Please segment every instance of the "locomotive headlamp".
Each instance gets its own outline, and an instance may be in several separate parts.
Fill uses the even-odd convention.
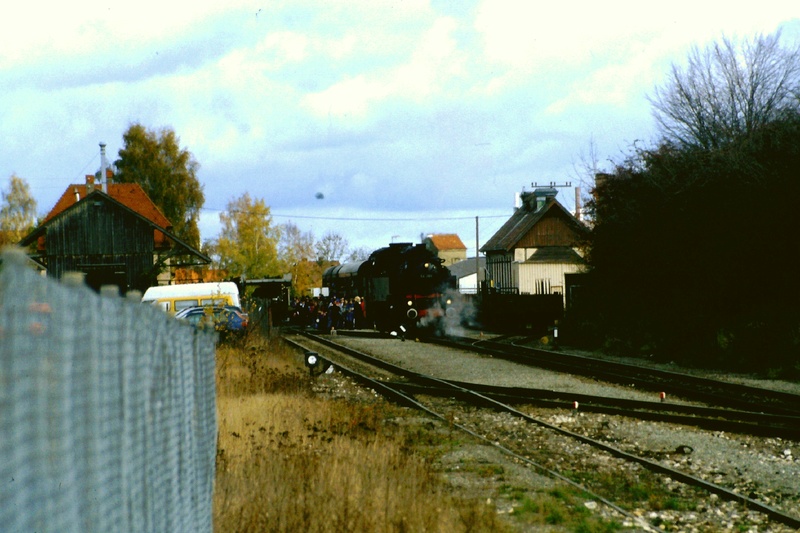
[[[429,269],[430,267],[430,263],[424,263],[423,267],[426,269]]]
[[[407,304],[409,307],[413,306],[413,301],[408,299]]]
[[[452,304],[452,300],[451,298],[447,298],[446,301],[446,305],[450,305]]]

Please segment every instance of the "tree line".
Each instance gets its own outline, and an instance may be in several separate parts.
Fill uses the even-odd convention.
[[[212,267],[232,278],[255,279],[277,277],[292,272],[294,291],[304,295],[310,288],[320,286],[323,269],[337,262],[367,258],[371,251],[361,248],[351,248],[346,238],[335,232],[328,232],[318,239],[310,232],[303,232],[292,222],[276,224],[264,199],[251,197],[248,192],[230,200],[219,216],[222,227],[219,234],[200,243],[199,216],[205,201],[202,185],[197,178],[199,164],[191,153],[180,145],[180,140],[171,128],[149,129],[135,122],[123,133],[123,145],[113,166],[115,183],[137,183],[172,224],[172,232],[182,240],[212,258]],[[0,209],[0,245],[17,243],[38,225],[37,205],[26,180],[13,174],[3,191]]]
[[[684,67],[673,66],[665,83],[650,98],[660,137],[651,147],[636,146],[607,173],[598,174],[589,208],[593,223],[590,241],[586,243],[591,291],[569,319],[580,340],[630,355],[661,357],[754,370],[770,369],[796,375],[800,372],[800,280],[793,259],[800,243],[800,209],[796,208],[800,192],[800,49],[781,45],[780,33],[739,41],[725,39],[706,48],[692,50]]]

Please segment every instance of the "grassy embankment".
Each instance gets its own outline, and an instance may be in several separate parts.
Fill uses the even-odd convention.
[[[487,505],[486,495],[459,497],[431,467],[436,455],[458,447],[450,432],[435,432],[404,424],[387,424],[386,420],[401,420],[418,414],[366,395],[359,401],[321,397],[313,391],[313,383],[296,355],[277,341],[250,341],[246,347],[220,346],[217,353],[217,370],[219,434],[214,502],[214,528],[220,532],[332,532],[355,531],[386,532],[424,531],[429,532],[510,531],[517,529],[505,518],[498,515],[494,505]],[[543,524],[564,531],[603,531],[615,528],[575,515],[575,502],[569,496],[548,494],[532,499],[521,490],[519,507],[513,520],[521,525]]]

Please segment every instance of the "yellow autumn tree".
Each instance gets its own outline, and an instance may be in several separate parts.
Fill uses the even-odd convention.
[[[0,204],[0,244],[12,244],[17,242],[30,232],[36,226],[36,210],[37,204],[31,195],[28,183],[23,179],[13,174],[9,179],[9,188],[2,191],[2,204]]]
[[[222,227],[219,237],[212,245],[218,259],[219,267],[227,271],[232,276],[242,276],[248,279],[255,279],[278,276],[283,274],[277,251],[280,234],[279,228],[273,225],[269,207],[265,203],[263,199],[252,199],[248,192],[228,203],[224,212],[219,214]]]
[[[304,232],[294,223],[290,221],[281,225],[279,246],[278,248],[284,271],[292,274],[292,284],[295,295],[305,295],[311,287],[321,287],[321,272],[316,266],[314,247],[314,237],[312,231]]]

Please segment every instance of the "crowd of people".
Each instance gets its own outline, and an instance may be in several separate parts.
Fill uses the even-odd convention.
[[[373,327],[366,323],[365,302],[359,295],[351,299],[335,297],[315,297],[307,296],[302,298],[295,298],[290,309],[290,323],[324,332],[329,332],[341,329],[361,329]]]

